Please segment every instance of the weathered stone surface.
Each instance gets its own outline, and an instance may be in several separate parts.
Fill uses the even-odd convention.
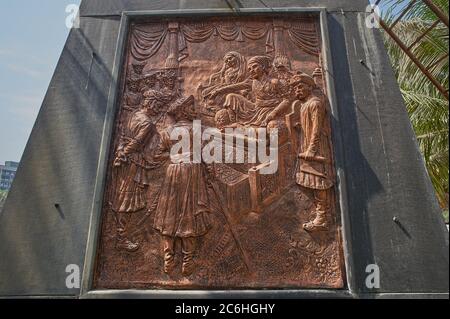
[[[76,295],[78,291],[67,289],[65,283],[67,264],[78,264],[82,269],[97,167],[98,157],[111,75],[119,22],[118,18],[108,19],[83,18],[80,29],[71,32],[57,67],[21,161],[20,169],[0,218],[0,250],[2,257],[0,261],[0,295]],[[89,76],[89,71],[93,52],[95,56]],[[54,204],[59,204],[58,210]]]
[[[154,10],[168,10],[217,9],[226,9],[231,11],[225,0],[212,0],[208,1],[200,0],[155,0],[151,1],[141,0],[121,0],[99,1],[85,1],[81,5],[80,12],[82,16],[109,15],[119,15],[125,11]],[[286,8],[292,7],[301,8],[325,8],[329,11],[337,11],[342,12],[340,10],[364,12],[367,6],[367,1],[363,0],[285,0],[264,0],[264,5],[261,1],[255,0],[248,1],[239,1],[244,9],[255,9]],[[237,7],[236,1],[230,0],[229,2]]]
[[[375,263],[381,267],[381,288],[376,292],[448,292],[448,235],[410,123],[379,32],[365,27],[365,14],[347,12],[346,16],[334,14],[329,18],[330,35],[339,114],[336,125],[341,128],[343,169],[346,179],[348,204],[346,238],[349,255],[349,285],[356,291],[372,292],[365,287],[365,265]],[[393,221],[394,216],[399,219],[401,227]],[[360,60],[364,60],[367,66],[361,65]]]
[[[364,22],[366,1],[266,1],[274,6],[303,6],[326,7],[330,12],[327,16],[330,46],[333,66],[329,71],[336,87],[336,95],[333,125],[335,150],[342,215],[344,246],[346,250],[349,293],[368,297],[373,296],[390,297],[415,293],[431,296],[435,293],[448,293],[448,235],[395,79],[378,30],[366,28]],[[83,268],[91,210],[108,95],[120,21],[118,15],[124,10],[147,10],[207,8],[224,8],[224,4],[217,1],[115,1],[84,0],[81,9],[81,29],[71,32],[26,148],[14,183],[0,220],[0,296],[78,296],[80,291],[65,288],[65,269],[68,264],[77,264]],[[366,265],[377,263],[381,271],[381,289],[370,290],[365,287]],[[288,297],[322,296],[328,297],[335,292],[317,292],[310,293],[290,291],[273,295]],[[255,1],[254,7],[263,7],[259,2]],[[91,72],[92,51],[95,55]],[[214,297],[227,295],[211,293]],[[395,216],[400,223],[392,222]]]

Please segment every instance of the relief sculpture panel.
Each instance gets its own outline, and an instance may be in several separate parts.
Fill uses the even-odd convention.
[[[332,142],[331,115],[323,73],[322,44],[318,16],[303,14],[277,17],[261,16],[255,17],[199,18],[133,22],[130,27],[107,173],[102,212],[102,220],[95,267],[94,289],[185,289],[344,288],[345,280]]]

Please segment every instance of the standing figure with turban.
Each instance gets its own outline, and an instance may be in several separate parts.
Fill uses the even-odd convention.
[[[188,149],[181,148],[176,153],[172,148],[178,142],[171,139],[171,135],[176,136],[189,136],[188,146],[193,140],[193,121],[196,115],[194,104],[194,96],[180,98],[171,105],[167,113],[173,118],[174,125],[169,127],[161,133],[161,150],[171,153],[171,161],[167,169],[156,210],[154,220],[154,227],[162,236],[164,256],[164,273],[171,274],[175,269],[176,264],[175,259],[175,241],[179,240],[181,244],[182,256],[182,274],[189,277],[195,269],[194,257],[196,250],[198,238],[204,236],[209,230],[211,225],[209,217],[210,212],[206,178],[206,172],[202,163],[193,162],[192,144]]]
[[[149,183],[149,171],[162,165],[157,159],[157,154],[147,154],[147,150],[156,148],[151,146],[160,144],[157,140],[159,136],[155,127],[154,118],[161,112],[161,108],[168,102],[165,96],[158,92],[154,91],[149,91],[145,93],[145,98],[139,109],[132,113],[123,127],[118,145],[115,154],[115,158],[113,163],[114,171],[114,188],[111,193],[111,197],[110,204],[116,220],[117,230],[117,240],[116,249],[132,252],[139,248],[139,243],[133,240],[130,229],[131,222],[133,215],[146,209],[147,205],[146,194]]]
[[[296,181],[299,186],[314,190],[315,206],[315,218],[302,226],[305,230],[311,232],[328,229],[331,197],[334,184],[334,172],[332,167],[331,134],[330,115],[324,100],[313,93],[316,86],[314,79],[305,73],[292,76],[291,84],[297,99],[294,103],[294,108],[299,107],[300,111],[300,116],[299,120],[300,128],[300,164],[296,176]]]

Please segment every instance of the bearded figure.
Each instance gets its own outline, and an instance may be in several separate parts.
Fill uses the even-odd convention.
[[[240,54],[240,53],[232,51],[227,53],[223,58],[223,65],[220,71],[211,75],[208,84],[199,86],[199,95],[207,110],[215,112],[219,110],[225,101],[225,96],[220,94],[213,97],[210,95],[213,91],[229,85],[238,83],[244,81],[247,77],[247,65],[245,57]]]
[[[248,62],[248,71],[250,78],[242,82],[215,89],[210,95],[214,97],[222,94],[226,94],[224,106],[228,111],[232,111],[235,124],[245,126],[267,126],[270,121],[278,119],[285,115],[289,108],[290,102],[285,96],[285,83],[276,78],[270,76],[272,64],[272,58],[265,56],[258,56],[251,58]],[[252,94],[250,99],[239,92],[243,90],[249,90]],[[218,112],[224,113],[227,110],[222,110]]]
[[[116,248],[130,252],[136,251],[139,247],[139,243],[133,240],[130,227],[133,216],[137,213],[145,210],[147,206],[146,194],[150,179],[149,174],[150,170],[159,167],[162,163],[157,160],[157,155],[154,156],[146,150],[153,149],[159,144],[158,140],[159,136],[155,126],[155,117],[161,113],[161,108],[168,102],[165,96],[155,91],[145,93],[145,98],[139,109],[132,113],[122,129],[119,144],[115,153],[113,176],[114,180],[114,188],[111,193],[112,197],[110,203],[117,224],[116,235],[117,241]]]
[[[331,129],[329,113],[323,98],[320,98],[313,93],[316,86],[313,78],[304,73],[293,76],[291,83],[297,99],[294,103],[294,107],[300,107],[300,116],[299,121],[301,133],[300,136],[300,164],[297,172],[296,179],[297,184],[303,187],[314,190],[315,203],[316,209],[314,213],[315,216],[313,220],[303,225],[304,230],[311,232],[321,230],[326,230],[329,224],[330,206],[332,191],[334,184],[334,174],[332,166],[332,155],[330,138],[331,136]]]

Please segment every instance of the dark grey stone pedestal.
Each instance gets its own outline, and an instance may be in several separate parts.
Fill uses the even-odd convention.
[[[204,14],[207,8],[234,14],[223,0],[158,1],[138,0],[83,0],[81,7],[81,29],[72,29],[29,140],[14,183],[0,220],[0,297],[147,297],[152,298],[185,296],[195,298],[214,297],[351,298],[448,297],[449,283],[449,237],[395,78],[379,30],[366,27],[366,0],[298,0],[294,1],[264,0],[272,9],[266,8],[258,1],[241,1],[245,6],[241,13],[256,12],[286,12],[304,9],[321,12],[322,26],[326,27],[329,59],[327,74],[331,84],[334,134],[347,275],[347,289],[340,291],[317,290],[204,292],[144,291],[90,291],[89,280],[95,253],[95,241],[92,237],[96,230],[101,199],[98,192],[104,179],[104,166],[112,123],[121,44],[125,38],[124,27],[136,14]],[[82,276],[82,289],[66,288],[66,267],[71,264],[79,265]],[[374,263],[380,268],[380,287],[372,290],[366,287],[366,266]]]

